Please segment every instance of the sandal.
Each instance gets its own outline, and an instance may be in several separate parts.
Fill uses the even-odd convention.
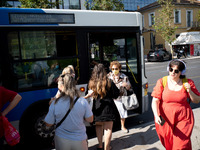
[[[129,133],[129,130],[127,129],[120,129],[125,133]]]

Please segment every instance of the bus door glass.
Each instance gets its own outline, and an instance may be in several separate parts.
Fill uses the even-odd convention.
[[[139,83],[138,85],[139,81],[139,74],[138,70],[139,72],[138,59],[138,55],[136,38],[134,37],[132,38],[128,38],[126,39],[127,53],[127,64],[126,62],[128,72],[127,73],[129,77],[129,79],[132,84],[133,89],[135,92],[136,94],[139,90],[139,87],[138,89]]]
[[[107,33],[91,33],[89,34],[89,38],[90,66],[91,70],[97,62],[98,64],[99,62],[104,64],[108,72],[110,71],[109,68],[110,62],[116,60],[122,65],[122,67],[121,71],[127,75],[128,75],[132,83],[138,81],[133,79],[133,75],[134,76],[136,80],[138,75],[137,56],[136,39],[135,34],[121,33],[111,33],[113,32]]]
[[[124,47],[123,49],[125,42],[125,38],[121,37],[120,38],[120,34],[114,33],[90,33],[89,41],[90,41],[89,47],[90,53],[90,61],[91,69],[97,63],[103,63],[108,73],[110,70],[109,71],[110,62],[116,60],[120,62],[122,66],[121,72],[122,71],[126,71],[126,53]]]
[[[17,32],[8,32],[8,45],[11,62],[13,63],[14,72],[14,76],[16,79],[16,84],[19,90],[24,90],[32,88],[41,87],[57,87],[57,79],[62,72],[63,68],[69,65],[73,65],[77,70],[75,70],[78,77],[78,62],[77,58],[78,54],[76,43],[76,35],[74,31],[21,31]]]

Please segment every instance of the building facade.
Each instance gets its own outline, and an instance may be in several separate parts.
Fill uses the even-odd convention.
[[[154,28],[152,27],[154,23],[154,17],[158,16],[160,12],[158,12],[161,8],[157,1],[153,3],[142,8],[138,10],[138,11],[142,13],[143,17],[143,27],[144,47],[144,53],[147,54],[151,49],[160,48],[162,47],[167,49],[168,50],[170,49],[168,43],[166,43],[164,39],[157,33],[156,32]],[[175,8],[173,14],[174,18],[174,22],[172,26],[177,26],[177,29],[173,37],[177,37],[181,34],[180,33],[189,31],[198,20],[197,16],[200,8],[200,0],[174,0],[173,3],[175,4]]]
[[[138,6],[140,8],[152,3],[158,0],[122,0],[122,3],[123,1],[125,11],[134,11],[138,9]],[[90,4],[92,1],[93,0],[89,0]]]
[[[59,5],[59,9],[85,9],[84,5],[84,1],[86,0],[60,0],[61,4]],[[15,7],[17,7],[21,5],[21,3],[17,0],[7,0],[7,2],[10,6]],[[57,0],[48,0],[51,2],[55,2]]]

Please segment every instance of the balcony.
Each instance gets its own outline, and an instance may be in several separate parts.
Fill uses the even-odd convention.
[[[192,26],[187,29],[187,31],[200,31],[200,21],[193,21]]]

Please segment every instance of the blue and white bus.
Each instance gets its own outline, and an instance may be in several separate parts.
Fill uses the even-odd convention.
[[[77,87],[80,91],[81,95],[84,95],[90,75],[95,63],[103,63],[109,72],[110,61],[117,60],[122,64],[122,72],[128,76],[130,81],[139,101],[140,106],[136,109],[127,111],[129,116],[133,116],[144,113],[148,108],[148,96],[147,92],[148,88],[147,78],[145,74],[145,68],[143,50],[143,42],[141,34],[142,30],[142,17],[140,13],[136,12],[123,12],[76,10],[36,9],[8,8],[0,8],[0,72],[3,86],[11,90],[18,92],[22,97],[21,101],[7,116],[9,120],[19,129],[21,136],[22,142],[32,145],[44,145],[50,143],[53,134],[46,130],[44,126],[43,119],[48,110],[49,104],[49,100],[56,94],[57,90],[56,80],[63,68],[69,65],[73,65],[78,79],[77,83]]]

